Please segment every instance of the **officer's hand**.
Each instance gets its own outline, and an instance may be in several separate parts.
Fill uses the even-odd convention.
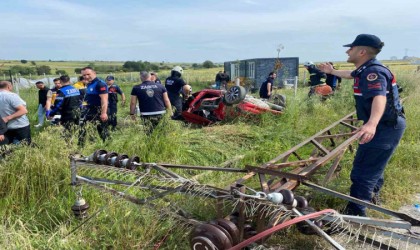
[[[4,135],[0,135],[0,142],[5,140],[5,136]]]
[[[325,73],[330,74],[333,70],[333,66],[329,63],[322,63],[318,65],[319,70],[320,70]]]
[[[373,138],[376,132],[376,126],[369,125],[369,123],[365,123],[367,124],[363,125],[357,134],[358,134],[358,138],[360,139],[359,144],[364,144],[370,142]]]
[[[126,105],[126,101],[124,100],[122,100],[121,105],[123,107],[127,106]]]
[[[101,114],[100,117],[100,118],[102,122],[106,122],[108,120],[108,116],[105,112],[105,114]]]
[[[46,110],[46,117],[49,117],[51,112],[51,110]]]

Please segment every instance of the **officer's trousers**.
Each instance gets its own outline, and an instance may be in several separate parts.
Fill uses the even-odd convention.
[[[108,124],[112,126],[112,129],[115,129],[117,125],[117,103],[110,103],[108,106],[108,115],[109,117]]]
[[[376,130],[376,134],[370,142],[365,144],[359,144],[353,164],[353,168],[350,176],[352,183],[350,190],[350,196],[369,202],[370,202],[373,194],[379,192],[384,182],[384,171],[387,164],[398,144],[403,134],[406,127],[406,123],[405,118],[399,116],[395,125],[379,123]],[[366,216],[366,207],[364,206],[349,202],[346,208],[345,213],[352,215]]]
[[[99,134],[102,140],[104,141],[109,137],[108,130],[108,122],[106,121],[104,122],[100,120],[101,108],[99,107],[89,107],[85,110],[83,115],[82,113],[83,121],[80,125],[79,144],[80,146],[84,146],[86,134],[86,127],[87,123],[92,123],[96,124],[96,127]]]

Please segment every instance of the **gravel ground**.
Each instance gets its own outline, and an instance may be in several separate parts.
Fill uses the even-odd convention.
[[[413,217],[420,220],[420,211],[416,210],[415,206],[414,206],[415,202],[420,203],[420,194],[416,194],[414,198],[414,203],[403,206],[397,211],[403,213],[404,213]],[[372,247],[368,245],[370,244],[364,244],[354,241],[349,244],[345,245],[346,249],[380,249],[377,247]],[[420,250],[420,245],[416,246],[416,245],[409,244],[411,245],[405,245],[401,243],[399,244],[401,245],[393,245],[395,248],[400,249],[414,250],[418,249]],[[420,227],[416,226],[418,227],[413,227],[411,228],[412,232],[416,233],[420,233]],[[389,239],[378,237],[377,239],[379,240],[384,239],[383,241],[385,244],[389,242]],[[401,233],[405,233],[407,231],[405,230],[397,230],[396,228],[395,232]],[[420,239],[420,234],[419,236]]]

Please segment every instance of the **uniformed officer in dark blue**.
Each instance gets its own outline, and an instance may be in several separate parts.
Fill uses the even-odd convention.
[[[150,73],[146,71],[141,71],[140,76],[142,83],[134,86],[131,93],[130,106],[130,115],[134,121],[136,117],[136,107],[137,101],[139,104],[140,116],[148,129],[145,131],[149,134],[153,131],[154,127],[158,125],[159,122],[163,116],[167,111],[172,115],[171,105],[166,88],[161,84],[152,81]]]
[[[165,80],[165,84],[171,104],[176,109],[172,118],[175,119],[181,119],[182,105],[183,100],[182,98],[183,86],[187,84],[184,81],[181,77],[183,72],[183,69],[179,66],[175,66],[171,71],[171,75]]]
[[[260,98],[268,99],[271,97],[272,93],[273,86],[274,84],[274,80],[276,79],[277,75],[275,72],[270,72],[268,78],[262,84],[259,91]]]
[[[348,54],[347,62],[353,63],[356,67],[355,71],[338,70],[334,69],[330,63],[323,63],[319,67],[323,72],[335,75],[343,78],[354,79],[354,95],[358,119],[363,121],[363,126],[356,132],[360,139],[359,144],[353,164],[353,168],[350,176],[352,183],[350,190],[350,195],[361,200],[370,201],[374,203],[378,203],[379,192],[384,182],[384,171],[387,164],[403,135],[406,125],[403,108],[400,102],[398,90],[395,78],[388,68],[383,65],[376,59],[376,55],[380,52],[384,44],[377,36],[369,34],[359,34],[351,44],[343,45],[350,48],[345,52]],[[352,215],[366,216],[366,207],[350,202],[345,209],[345,213]]]
[[[58,91],[57,89],[57,95],[55,99],[54,105],[52,110],[47,112],[46,116],[50,119],[57,114],[61,114],[60,123],[68,130],[69,130],[79,124],[80,110],[81,103],[80,98],[80,91],[71,85],[70,78],[66,75],[64,75],[59,78],[62,86]]]
[[[107,122],[108,118],[107,112],[108,108],[108,88],[106,83],[102,79],[97,78],[96,73],[91,67],[86,67],[82,69],[82,75],[88,82],[86,89],[85,100],[88,103],[84,111],[84,121],[82,125],[82,131],[79,144],[84,145],[85,134],[86,132],[84,127],[87,122],[96,123],[98,132],[103,142],[108,136]]]
[[[122,101],[121,99],[121,104],[124,108],[126,100],[126,99],[125,95],[121,89],[116,83],[115,85],[115,80],[114,76],[110,75],[106,77],[106,82],[108,86],[108,111],[109,119],[108,124],[112,126],[112,130],[115,130],[117,123],[117,112],[118,94],[121,95]]]

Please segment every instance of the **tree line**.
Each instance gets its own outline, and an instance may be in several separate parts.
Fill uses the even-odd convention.
[[[122,66],[116,65],[95,65],[95,63],[89,63],[87,66],[94,68],[97,73],[124,72],[154,71],[167,70],[172,69],[169,65],[163,62],[158,64],[145,61],[126,61]],[[31,61],[29,66],[19,65],[13,65],[7,70],[4,69],[0,71],[1,74],[9,74],[16,75],[14,74],[27,75],[49,75],[53,74],[60,75],[76,73],[74,74],[80,74],[82,68],[76,68],[72,69],[73,73],[62,69],[55,69],[55,71],[48,65],[37,65],[35,61]],[[195,63],[191,64],[192,69],[205,68],[213,68],[218,66],[209,60],[205,60],[202,64]],[[27,64],[29,60],[19,60],[23,64]]]

